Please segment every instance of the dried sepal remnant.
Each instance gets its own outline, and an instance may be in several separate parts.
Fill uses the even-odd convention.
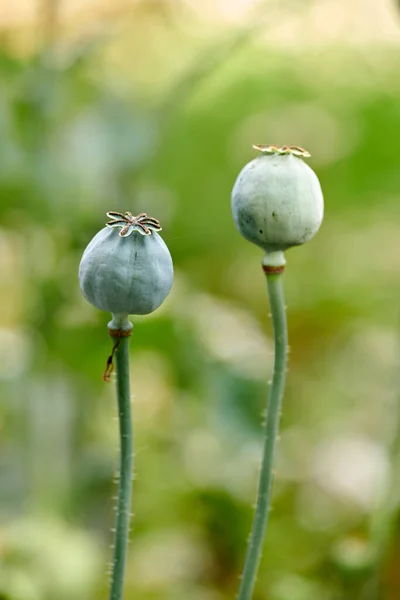
[[[108,217],[112,219],[112,220],[106,223],[107,227],[114,228],[122,228],[119,233],[120,237],[128,237],[133,231],[137,231],[143,235],[151,235],[152,231],[156,231],[157,232],[162,230],[161,226],[158,220],[149,216],[145,213],[141,213],[135,216],[129,211],[122,213],[110,211],[106,213]]]
[[[287,154],[293,154],[291,155],[307,158],[311,156],[311,155],[308,151],[303,148],[299,146],[289,146],[285,145],[280,147],[273,145],[269,145],[257,144],[252,146],[253,148],[265,154],[278,154],[282,155]]]

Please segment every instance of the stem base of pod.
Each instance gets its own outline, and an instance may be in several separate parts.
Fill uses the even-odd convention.
[[[116,314],[112,313],[112,320],[108,324],[108,331],[110,336],[115,338],[124,337],[128,337],[131,335],[133,327],[132,323],[129,320],[127,314]]]
[[[266,252],[263,258],[262,263],[262,267],[265,273],[279,273],[283,271],[286,264],[286,260],[283,251],[276,251],[274,252]]]

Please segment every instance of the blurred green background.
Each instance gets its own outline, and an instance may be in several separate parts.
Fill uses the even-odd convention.
[[[327,210],[321,231],[311,243],[288,252],[285,278],[291,351],[277,462],[272,513],[254,600],[392,600],[400,598],[400,435],[399,420],[400,168],[400,14],[394,1],[267,0],[147,0],[104,2],[2,0],[0,12],[0,600],[106,600],[118,443],[114,388],[101,379],[111,344],[105,327],[109,318],[83,301],[77,279],[78,264],[86,244],[104,224],[106,210],[146,212],[159,219],[177,271],[173,291],[161,309],[149,317],[136,319],[131,347],[135,445],[134,515],[126,583],[126,600],[227,600],[235,597],[251,522],[262,440],[261,423],[272,360],[271,326],[260,251],[243,240],[232,226],[229,194],[240,168],[256,155],[252,143],[299,144],[311,152],[310,164],[321,179]]]

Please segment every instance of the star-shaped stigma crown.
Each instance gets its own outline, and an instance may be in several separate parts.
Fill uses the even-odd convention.
[[[120,227],[122,229],[119,233],[120,237],[128,237],[133,231],[137,231],[142,235],[151,235],[152,231],[161,231],[161,226],[158,220],[149,216],[145,213],[141,213],[134,217],[131,212],[128,211],[123,214],[118,212],[113,212],[111,211],[106,213],[108,217],[113,219],[105,224],[110,228],[116,228]]]
[[[277,154],[283,155],[287,154],[291,154],[295,156],[307,158],[311,156],[309,152],[303,148],[299,146],[289,146],[285,145],[280,147],[273,145],[269,145],[257,144],[252,147],[264,154],[270,154],[268,155]]]

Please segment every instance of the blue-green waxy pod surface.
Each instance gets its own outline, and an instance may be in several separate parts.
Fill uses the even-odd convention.
[[[171,288],[173,279],[173,266],[170,252],[162,239],[155,230],[149,235],[143,235],[137,231],[133,231],[128,237],[121,237],[117,229],[104,227],[91,241],[84,252],[79,269],[79,279],[82,292],[86,299],[99,309],[116,314],[129,314],[144,315],[152,312],[160,306],[167,296]]]
[[[290,247],[305,243],[313,237],[320,227],[323,217],[323,197],[319,181],[313,170],[301,159],[291,154],[263,155],[253,160],[242,169],[235,183],[232,193],[232,211],[235,224],[240,233],[247,239],[261,247],[268,253],[283,251]]]

